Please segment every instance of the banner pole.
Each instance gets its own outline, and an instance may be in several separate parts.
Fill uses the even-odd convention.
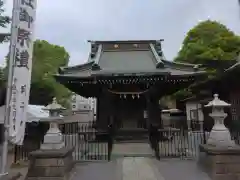
[[[7,90],[5,107],[4,122],[4,139],[2,151],[1,160],[1,168],[0,177],[5,175],[8,174],[7,170],[8,150],[9,131],[10,113],[10,103],[12,91],[13,75],[13,69],[15,53],[15,48],[17,35],[15,30],[17,27],[18,20],[17,19],[18,0],[13,0],[12,20],[11,29],[11,34],[9,50],[10,50],[9,59],[7,65],[8,63],[8,73]]]

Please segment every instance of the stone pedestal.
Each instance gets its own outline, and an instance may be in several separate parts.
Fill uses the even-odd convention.
[[[72,155],[74,149],[72,148],[61,148],[63,149],[51,150],[38,150],[30,153],[30,160],[29,169],[25,180],[66,180],[70,179],[73,172],[74,163]]]
[[[1,180],[17,180],[21,178],[22,174],[18,172],[14,173],[11,173],[4,175],[0,177]]]
[[[61,110],[66,109],[57,103],[56,98],[54,98],[52,104],[50,104],[44,109],[49,111],[49,118],[43,120],[50,123],[50,127],[45,136],[44,137],[44,141],[41,146],[40,150],[35,151],[30,153],[30,162],[26,180],[66,180],[70,179],[71,174],[74,164],[72,155],[74,148],[66,148],[64,143],[62,134],[58,127],[58,122],[62,119],[60,115]]]
[[[212,180],[239,180],[240,178],[240,146],[228,147],[218,147],[210,145],[200,145],[200,151],[199,158],[198,162],[200,167],[206,172],[208,173]]]
[[[64,147],[65,145],[64,141],[63,140],[63,136],[60,130],[59,130],[57,122],[54,122],[53,119],[51,123],[50,121],[50,127],[45,136],[44,137],[44,141],[42,145],[41,143],[41,149],[45,150],[56,149],[60,149]]]
[[[214,125],[212,131],[210,132],[210,136],[205,145],[200,145],[199,150],[200,150],[198,163],[203,170],[208,173],[212,180],[240,180],[240,146],[236,145],[234,141],[231,138],[229,130],[225,127],[224,123],[224,119],[225,119],[227,115],[224,111],[224,107],[229,107],[229,104],[219,99],[216,93],[212,102],[211,100],[205,107],[212,107],[212,113],[209,114],[214,120]]]

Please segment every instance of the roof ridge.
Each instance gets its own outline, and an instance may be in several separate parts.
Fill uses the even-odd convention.
[[[195,64],[188,63],[176,62],[174,61],[162,60],[165,61],[168,63],[169,62],[173,64],[186,66],[195,67],[197,65],[197,66],[201,66],[201,64]]]
[[[225,70],[225,72],[230,71],[240,66],[240,62],[238,62],[236,63],[230,67]]]
[[[98,48],[96,55],[96,58],[94,59],[94,63],[98,65],[99,65],[99,61],[103,51],[102,44],[100,44],[99,43]]]
[[[189,68],[194,70],[198,70],[202,65],[203,64],[197,64],[183,63],[179,62],[169,61],[165,59],[163,59],[161,60],[165,63],[163,64],[170,64],[174,66],[179,66],[180,70],[182,68]]]
[[[87,41],[91,43],[93,42],[99,44],[97,43],[102,43],[100,44],[105,43],[148,43],[146,42],[150,43],[154,43],[159,40],[153,39],[149,39],[143,40],[135,39],[137,40],[132,39],[134,40],[89,40]],[[160,41],[163,41],[163,39],[160,39]]]
[[[153,54],[153,55],[155,58],[156,62],[156,66],[159,64],[164,64],[158,54],[153,44],[151,43],[148,45],[150,46],[150,50]]]
[[[59,67],[58,71],[60,75],[63,71],[64,71],[76,69],[85,69],[83,67],[90,65],[94,63],[94,61],[89,61],[83,64],[71,66],[65,66]]]

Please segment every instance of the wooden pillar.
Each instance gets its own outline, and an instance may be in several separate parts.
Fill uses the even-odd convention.
[[[116,118],[115,110],[116,108],[115,106],[114,95],[113,95],[107,91],[105,89],[104,94],[104,101],[103,99],[104,103],[105,107],[104,106],[105,116],[107,120],[107,124],[111,123],[114,124],[115,124]]]
[[[111,118],[110,118],[113,124],[114,124],[114,128],[116,129],[120,128],[121,122],[119,120],[117,103],[116,96],[112,94],[110,94],[109,97],[109,114]]]
[[[111,96],[109,96],[109,94],[104,91],[100,97],[98,97],[98,105],[97,112],[98,110],[97,126],[99,130],[107,130],[108,125],[111,117],[113,117],[113,106],[111,98]]]
[[[159,103],[159,97],[157,93],[156,94],[156,89],[153,87],[146,96],[147,104],[148,123],[148,125],[152,124],[156,125],[160,128],[162,128],[161,113],[161,109]]]

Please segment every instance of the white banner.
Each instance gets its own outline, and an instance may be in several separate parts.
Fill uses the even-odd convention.
[[[11,34],[11,38],[10,57],[13,63],[12,70],[12,85],[10,102],[9,121],[9,131],[10,141],[15,144],[22,145],[24,139],[25,131],[25,126],[27,115],[27,110],[29,98],[30,91],[31,77],[32,64],[33,42],[33,35],[34,25],[36,14],[36,10],[37,0],[15,0],[14,6],[13,17],[13,25]]]

